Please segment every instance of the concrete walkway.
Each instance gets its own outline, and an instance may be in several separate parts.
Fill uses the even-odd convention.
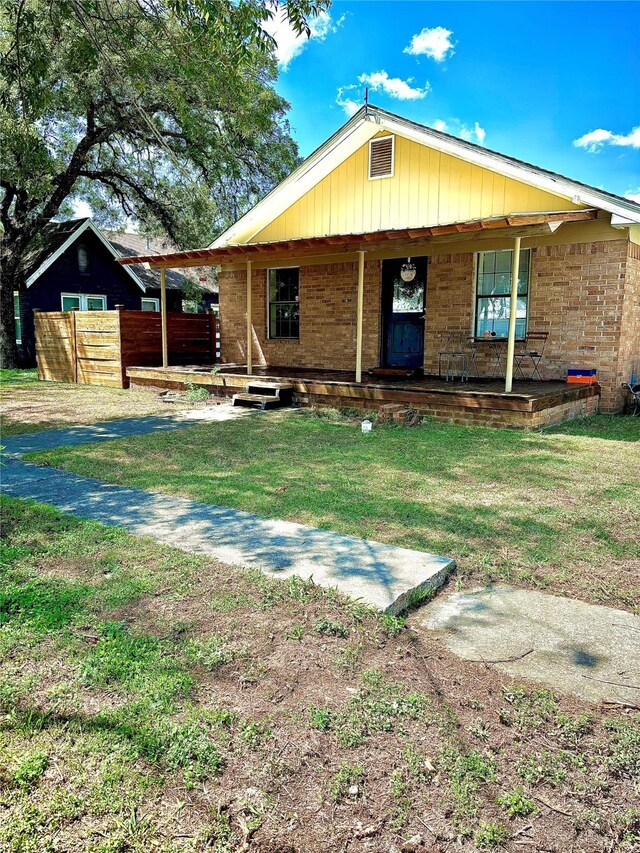
[[[238,510],[150,492],[110,485],[53,468],[38,466],[21,460],[21,454],[53,447],[114,439],[187,426],[194,423],[202,409],[178,416],[140,418],[6,438],[5,443],[7,458],[1,471],[3,492],[10,496],[43,502],[76,516],[123,527],[135,535],[144,535],[187,552],[205,554],[230,564],[259,568],[272,577],[285,578],[296,575],[322,585],[335,587],[341,592],[390,613],[399,613],[419,595],[440,586],[456,565],[451,559],[330,532],[290,522],[266,519]],[[218,405],[207,418],[223,420],[239,410]]]
[[[534,591],[503,586],[481,588],[467,593],[455,593],[437,599],[417,615],[415,626],[441,632],[447,647],[462,659],[491,663],[517,681],[524,678],[537,680],[559,691],[573,694],[587,700],[640,704],[640,618],[628,612]]]

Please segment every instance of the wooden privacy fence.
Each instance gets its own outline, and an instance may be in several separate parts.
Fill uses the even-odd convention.
[[[160,312],[114,310],[105,311],[34,312],[38,379],[74,383],[103,385],[126,388],[129,384],[125,369],[132,366],[160,366],[162,362],[162,337]],[[169,364],[175,365],[215,363],[219,345],[215,314],[167,313],[167,331]]]

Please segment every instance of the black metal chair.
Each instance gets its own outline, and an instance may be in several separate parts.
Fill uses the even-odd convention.
[[[631,410],[630,414],[633,416],[640,416],[640,383],[633,384],[623,383],[622,387],[626,389],[629,393],[631,398]]]
[[[514,353],[514,359],[516,376],[524,380],[532,380],[537,376],[540,381],[542,381],[542,376],[540,372],[540,364],[542,360],[546,343],[549,335],[548,331],[531,331],[527,333],[523,349]],[[529,367],[529,376],[525,375],[525,371],[522,364],[530,361]]]

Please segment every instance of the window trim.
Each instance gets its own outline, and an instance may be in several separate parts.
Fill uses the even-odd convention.
[[[101,299],[104,307],[100,310],[107,311],[107,299],[105,295],[99,294],[77,293],[72,293],[66,292],[61,294],[61,310],[65,312],[64,303],[64,298],[70,298],[79,299],[80,305],[78,309],[68,309],[71,310],[87,311],[87,299]]]
[[[21,345],[22,343],[22,320],[20,308],[20,295],[19,291],[15,290],[13,292],[13,299],[14,329],[16,344]],[[18,334],[18,327],[20,331]],[[16,303],[16,298],[17,300],[17,306]]]
[[[141,310],[146,311],[160,312],[160,299],[156,297],[141,297]],[[157,306],[152,309],[146,309],[142,306],[144,302],[152,302]]]
[[[369,140],[368,161],[368,178],[370,181],[384,179],[393,178],[395,173],[395,134],[388,134],[385,136],[378,136]],[[379,175],[371,175],[372,151],[373,143],[382,141],[386,139],[392,139],[391,152],[391,169],[389,174]]]
[[[273,271],[288,269],[298,269],[298,299],[297,303],[300,307],[300,294],[301,286],[300,265],[290,265],[286,266],[271,267],[267,268],[266,283],[266,305],[267,339],[277,341],[300,341],[300,316],[298,320],[298,337],[292,337],[276,336],[272,334],[271,327],[271,304],[293,304],[289,301],[283,302],[272,302],[270,298],[270,273]]]
[[[478,334],[477,324],[478,318],[478,304],[481,299],[490,299],[491,295],[482,295],[478,294],[480,271],[482,267],[481,260],[483,255],[507,251],[513,254],[513,249],[504,248],[488,250],[474,253],[474,292],[472,337],[478,342],[484,342],[488,339]],[[521,254],[526,252],[528,256],[527,271],[527,290],[525,296],[526,300],[525,335],[514,339],[520,342],[525,340],[528,329],[531,291],[531,274],[533,253],[530,247],[520,248]],[[489,340],[508,341],[508,335],[503,336],[491,336]],[[510,292],[506,294],[499,295],[510,299]],[[511,267],[509,273],[511,276]]]

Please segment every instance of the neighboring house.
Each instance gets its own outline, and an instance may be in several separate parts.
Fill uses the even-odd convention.
[[[117,258],[144,247],[146,252],[153,252],[155,248],[167,250],[167,245],[158,241],[148,242],[142,235],[104,233],[88,218],[59,223],[52,222],[44,228],[40,239],[23,263],[22,272],[26,281],[26,290],[14,294],[15,327],[21,365],[28,366],[35,364],[35,347],[33,311],[90,310],[111,310],[120,305],[129,310],[160,311],[160,276],[158,271],[140,266],[124,267],[117,262]],[[171,270],[166,279],[168,311],[183,311],[184,290],[189,280],[182,274]]]
[[[261,366],[299,367],[354,371],[357,383],[368,368],[414,368],[431,376],[439,373],[439,355],[451,333],[473,340],[472,373],[485,378],[504,357],[510,307],[513,252],[519,250],[515,333],[517,349],[523,348],[528,331],[548,332],[541,368],[544,379],[565,379],[568,367],[597,370],[603,410],[614,411],[622,406],[621,383],[628,380],[640,357],[640,205],[370,106],[363,108],[208,249],[165,256],[159,263],[177,268],[196,263],[220,265],[219,280],[223,362]]]

